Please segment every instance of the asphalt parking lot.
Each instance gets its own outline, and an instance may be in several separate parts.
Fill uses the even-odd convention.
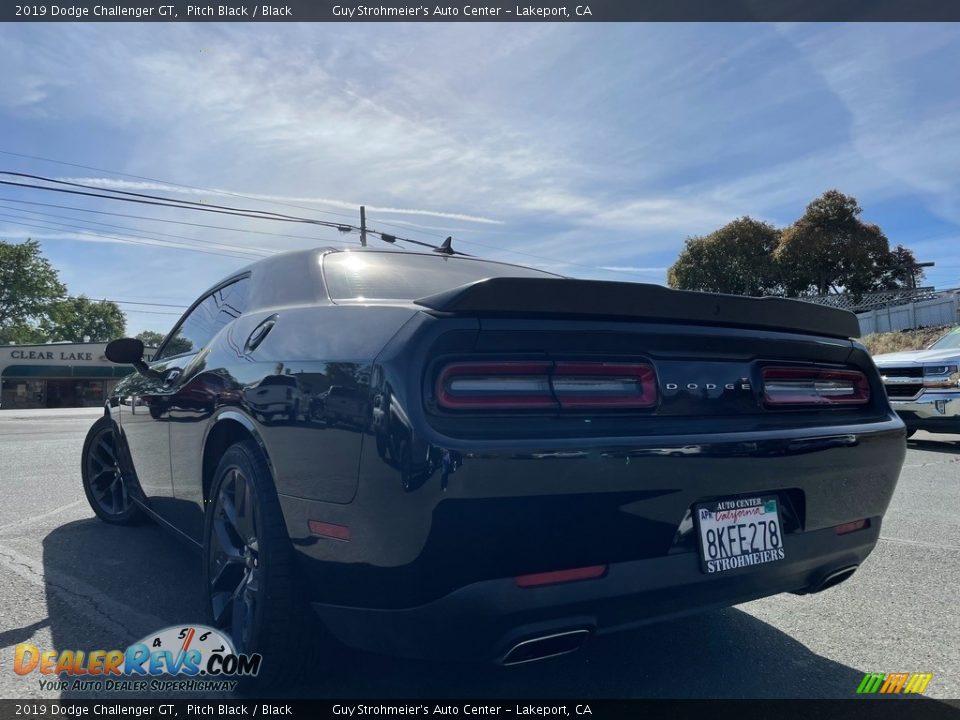
[[[876,550],[851,581],[815,596],[783,595],[592,641],[580,654],[515,668],[404,661],[358,654],[337,670],[320,674],[295,694],[318,697],[532,697],[549,698],[644,697],[691,698],[852,697],[865,672],[921,671],[934,673],[925,695],[936,698],[960,698],[960,436],[918,434],[910,442],[905,467]],[[15,644],[28,641],[43,649],[119,649],[161,627],[202,619],[199,558],[154,525],[123,529],[98,522],[86,504],[80,484],[79,459],[85,432],[100,411],[96,410],[0,411],[0,698],[57,697],[59,693],[40,690],[36,676],[18,677],[12,670]]]

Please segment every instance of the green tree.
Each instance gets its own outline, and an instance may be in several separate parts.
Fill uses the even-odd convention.
[[[914,263],[912,252],[902,247],[892,253],[887,238],[877,225],[864,223],[860,218],[862,211],[855,198],[831,189],[809,204],[803,216],[784,231],[774,256],[779,267],[786,294],[791,296],[818,295],[846,292],[858,298],[864,293],[908,285],[907,275],[913,271],[904,269],[902,262]]]
[[[772,294],[779,285],[773,254],[779,242],[781,232],[772,225],[744,216],[705,236],[688,238],[676,262],[668,271],[668,284],[673,288],[755,296]]]
[[[146,330],[136,335],[135,337],[143,342],[145,347],[152,348],[157,348],[166,336],[158,332]]]
[[[901,245],[891,250],[887,238],[877,225],[864,223],[860,218],[862,211],[855,198],[831,189],[809,204],[801,218],[782,231],[766,223],[743,217],[706,236],[688,238],[675,264],[668,270],[668,284],[676,288],[757,296],[768,295],[806,296],[845,292],[859,299],[864,293],[913,286],[920,277],[913,252]]]
[[[41,253],[39,243],[33,239],[22,243],[11,243],[0,240],[0,343],[16,342],[20,343],[41,342],[47,339],[41,327],[42,323],[49,320],[51,311],[55,303],[64,299],[66,294],[66,287],[60,282],[57,271]]]
[[[50,340],[57,341],[83,342],[86,336],[92,342],[106,342],[125,335],[126,329],[126,317],[117,304],[107,301],[93,301],[82,295],[55,302],[49,313],[49,319],[43,322],[42,326]]]
[[[912,251],[902,245],[898,244],[890,253],[888,265],[880,282],[887,289],[899,287],[914,287],[923,280],[924,276],[922,269],[917,267],[917,261]]]

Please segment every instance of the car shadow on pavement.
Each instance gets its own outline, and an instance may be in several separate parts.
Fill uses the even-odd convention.
[[[122,650],[136,641],[174,623],[203,621],[199,555],[153,522],[131,527],[109,525],[95,518],[71,522],[57,528],[42,538],[43,565],[49,625],[53,647],[58,650]],[[88,692],[66,690],[61,695],[65,698],[92,697]],[[112,693],[121,698],[124,693]]]
[[[741,610],[731,608],[695,615],[618,634],[594,638],[580,653],[510,668],[494,666],[400,660],[365,654],[354,654],[349,662],[320,682],[296,688],[294,695],[356,697],[455,697],[596,699],[601,698],[853,698],[865,672],[817,655],[781,631]]]
[[[960,442],[956,441],[940,440],[914,439],[908,439],[907,444],[909,449],[950,454],[960,454]]]
[[[328,667],[305,668],[310,681],[285,690],[285,697],[420,697],[521,698],[525,697],[587,699],[608,697],[690,698],[853,697],[865,672],[817,655],[783,632],[739,609],[731,608],[648,626],[622,634],[593,638],[580,653],[512,668],[490,665],[404,660],[362,653],[342,653],[338,662]],[[203,621],[199,555],[157,526],[116,527],[91,519],[67,523],[48,534],[42,542],[50,629],[55,649],[124,649],[130,643],[169,625]],[[66,691],[64,697],[90,697],[84,693]]]
[[[0,631],[0,648],[14,646],[20,643],[29,641],[37,630],[41,629],[49,625],[49,617],[29,625]]]

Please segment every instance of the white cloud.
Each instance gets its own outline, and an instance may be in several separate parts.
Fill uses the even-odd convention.
[[[933,214],[958,223],[960,124],[953,88],[960,87],[957,30],[949,26],[652,26],[376,25],[362,26],[282,25],[253,29],[242,25],[113,26],[13,27],[0,48],[0,62],[12,80],[0,88],[0,129],[25,113],[45,119],[42,128],[16,127],[26,143],[17,150],[252,196],[259,202],[302,204],[356,218],[361,202],[374,219],[410,227],[409,236],[436,242],[449,233],[469,252],[583,275],[658,279],[688,235],[706,233],[744,213],[781,224],[796,218],[808,201],[832,186],[859,197],[868,219],[903,198],[921,198]],[[186,236],[269,250],[304,247],[307,238],[254,238],[224,231],[184,230]],[[229,206],[227,197],[156,183],[99,178],[99,186],[211,198]],[[212,270],[180,267],[178,285],[204,284]],[[250,223],[245,227],[280,233],[275,223]],[[144,251],[179,259],[183,253],[149,249]]]
[[[859,164],[859,168],[848,167],[848,174],[861,180],[866,191],[875,197],[885,198],[914,193],[925,201],[933,213],[960,224],[960,178],[955,170],[960,162],[960,107],[954,89],[960,86],[960,71],[956,55],[958,35],[955,26],[925,25],[902,25],[893,30],[877,26],[847,26],[810,33],[802,28],[789,28],[783,36],[794,43],[849,115],[850,142],[843,152],[846,165]]]

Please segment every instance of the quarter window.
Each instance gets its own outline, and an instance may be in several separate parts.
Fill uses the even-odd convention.
[[[154,359],[158,360],[178,355],[200,352],[224,326],[241,315],[246,306],[248,287],[248,280],[245,278],[217,290],[205,298],[187,315],[167,341]]]

